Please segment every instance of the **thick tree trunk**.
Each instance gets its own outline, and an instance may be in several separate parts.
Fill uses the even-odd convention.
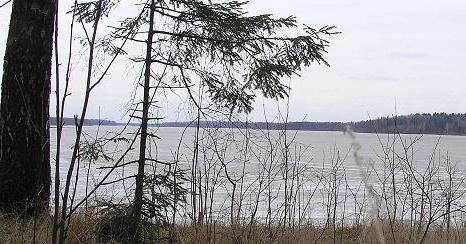
[[[49,102],[53,27],[54,13],[53,0],[14,0],[13,4],[4,62],[1,95],[0,122],[0,209],[5,212],[30,215],[38,206],[46,207],[49,201],[50,189],[50,163],[49,140]]]

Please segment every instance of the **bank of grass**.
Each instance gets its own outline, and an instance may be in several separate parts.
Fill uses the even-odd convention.
[[[222,224],[208,225],[197,225],[179,224],[174,227],[171,239],[160,239],[161,235],[168,236],[162,230],[146,226],[144,231],[147,235],[146,243],[273,243],[381,243],[372,224],[368,222],[365,226],[327,227],[320,227],[309,224],[299,227],[288,227],[268,226],[257,224],[246,226],[234,226]],[[122,220],[120,227],[114,220],[100,214],[78,214],[72,218],[69,227],[66,243],[122,243],[119,236],[127,227]],[[50,216],[41,216],[34,219],[24,219],[0,216],[0,243],[10,243],[14,244],[25,243],[51,243],[52,224]],[[406,224],[396,224],[392,229],[388,223],[382,223],[385,243],[421,243],[421,235],[417,228],[411,228]],[[464,226],[451,228],[449,232],[442,226],[433,226],[430,230],[423,243],[466,243],[466,230]],[[104,224],[107,229],[103,232],[102,223],[111,223],[111,228],[116,228],[114,232],[108,229],[109,225]]]
[[[42,215],[35,218],[29,218],[25,219],[9,216],[0,216],[0,243],[9,243],[13,244],[28,243],[51,243],[52,223],[51,217],[46,215]],[[67,238],[67,243],[97,243],[95,237],[95,231],[94,227],[96,223],[97,219],[91,215],[86,216],[82,215],[76,215],[71,220]]]
[[[243,227],[234,228],[230,226],[216,226],[214,235],[209,238],[205,226],[199,228],[196,236],[195,229],[191,226],[177,226],[178,239],[180,243],[291,243],[380,243],[380,241],[374,227],[369,223],[367,225],[358,227],[354,226],[338,227],[334,233],[333,228],[326,228],[309,225],[294,229],[290,227],[274,227],[270,232],[267,226],[257,225],[249,230]],[[423,243],[466,243],[466,228],[450,230],[450,235],[448,235],[446,230],[440,226],[435,226],[429,233]],[[384,238],[385,243],[421,243],[421,237],[415,230],[411,231],[409,227],[405,225],[399,225],[394,228],[395,241],[393,240],[389,225],[384,225]]]

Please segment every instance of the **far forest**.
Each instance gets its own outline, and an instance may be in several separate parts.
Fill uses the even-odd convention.
[[[353,131],[361,133],[378,133],[423,134],[450,135],[466,135],[466,114],[459,114],[435,113],[431,114],[425,113],[417,113],[410,115],[394,116],[355,122],[289,122],[285,123],[265,122],[253,122],[249,123],[200,121],[200,126],[205,128],[209,127],[214,128],[222,127],[225,128],[243,128],[247,127],[251,129],[288,130],[319,131],[344,131],[348,125]],[[183,122],[166,122],[157,125],[161,127],[195,127],[197,123]]]

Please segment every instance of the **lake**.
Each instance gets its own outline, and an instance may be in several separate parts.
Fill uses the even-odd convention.
[[[180,169],[187,170],[186,176],[189,180],[183,185],[196,195],[194,202],[218,218],[229,218],[232,209],[242,220],[254,215],[258,219],[280,219],[285,211],[294,218],[326,220],[331,215],[341,219],[354,219],[366,215],[371,201],[367,186],[374,188],[377,195],[376,204],[383,214],[388,214],[395,209],[399,218],[416,219],[419,213],[415,211],[417,200],[423,199],[424,185],[432,185],[429,189],[441,202],[446,191],[443,187],[448,180],[455,189],[455,202],[458,206],[464,202],[464,187],[462,175],[466,168],[466,136],[412,135],[396,135],[355,133],[355,141],[342,132],[280,131],[260,131],[229,129],[201,129],[198,136],[199,154],[195,155],[196,128],[159,128],[150,130],[159,138],[151,138],[151,147],[148,151],[152,158],[169,163],[177,162]],[[90,164],[82,159],[79,169],[76,196],[80,200],[86,193],[86,180],[89,190],[110,170],[100,168],[113,165],[112,161],[100,159]],[[92,199],[108,199],[125,202],[132,198],[131,191],[134,183],[131,178],[100,188]],[[62,181],[66,177],[75,136],[73,127],[65,127],[63,131],[61,163],[60,168]],[[92,141],[97,137],[111,138],[124,128],[111,126],[93,127],[84,127],[87,140]],[[110,158],[117,160],[128,146],[126,141],[107,142],[104,148]],[[114,170],[106,182],[112,182],[136,174],[135,164]],[[123,162],[128,162],[136,159],[138,144],[135,143]],[[356,164],[353,147],[355,142],[362,147],[357,153],[363,158],[361,167]],[[51,132],[51,157],[54,164],[56,139],[54,127]],[[192,211],[193,199],[189,195],[183,213],[189,215]],[[121,135],[129,138],[133,137],[137,127],[130,127]],[[149,173],[163,168],[159,166],[150,165],[146,169]],[[365,169],[368,174],[367,183],[362,176]],[[233,183],[237,184],[233,193]],[[196,179],[194,184],[191,179]]]

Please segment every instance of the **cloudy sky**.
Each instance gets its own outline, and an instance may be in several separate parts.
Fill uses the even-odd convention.
[[[283,82],[291,82],[290,120],[327,121],[353,121],[395,114],[407,114],[421,112],[447,112],[466,113],[466,30],[463,25],[466,21],[466,1],[462,0],[394,0],[390,1],[356,0],[251,0],[247,10],[252,14],[272,13],[278,16],[294,15],[302,23],[315,27],[326,25],[335,25],[342,34],[330,38],[331,44],[327,58],[332,67],[312,66],[302,71],[300,77],[294,77]],[[100,113],[102,118],[122,120],[129,98],[134,86],[130,63],[122,59],[97,90],[91,101],[94,105],[90,110],[89,117],[96,117]],[[78,112],[82,99],[82,75],[86,71],[77,65],[73,72],[76,80],[72,86],[72,94],[66,114],[70,116]],[[9,6],[0,9],[0,62],[3,63],[4,49],[7,35],[10,10]],[[262,104],[266,104],[267,112],[272,114],[275,103],[259,98],[255,105],[257,109],[250,115],[256,120],[263,120]],[[183,110],[168,103],[165,111],[167,120],[183,120],[174,110]],[[66,53],[67,28],[61,28],[62,33],[60,52]],[[61,16],[60,21],[64,27],[69,23],[70,16]],[[115,15],[123,15],[130,11],[126,8],[122,8]],[[77,52],[75,62],[80,63]]]

